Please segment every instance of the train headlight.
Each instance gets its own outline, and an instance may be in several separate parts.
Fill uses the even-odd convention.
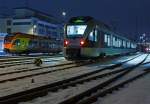
[[[85,42],[84,40],[80,40],[80,45],[83,46]]]

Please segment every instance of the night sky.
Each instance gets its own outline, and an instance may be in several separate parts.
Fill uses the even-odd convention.
[[[57,17],[61,17],[67,21],[70,17],[75,16],[91,16],[112,26],[119,32],[124,34],[128,34],[125,36],[127,36],[134,39],[138,35],[145,33],[150,36],[150,11],[149,13],[150,7],[150,0],[26,0],[29,1],[23,0],[0,0],[0,13],[4,12],[7,13],[12,11],[12,8],[19,7],[23,7],[27,5],[28,5],[28,7],[36,9],[49,14],[53,15]],[[65,11],[67,14],[65,18],[61,15],[62,11]]]

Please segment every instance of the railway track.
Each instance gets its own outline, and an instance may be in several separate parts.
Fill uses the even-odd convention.
[[[81,62],[79,62],[75,64],[73,63],[75,62],[68,62],[66,63],[59,64],[55,65],[52,65],[40,67],[35,68],[25,69],[24,68],[16,71],[17,70],[13,71],[12,71],[0,73],[1,78],[2,77],[6,75],[10,75],[14,74],[23,73],[24,76],[17,77],[13,78],[6,79],[4,80],[0,80],[0,82],[10,81],[11,80],[15,80],[21,78],[29,77],[30,76],[34,76],[38,75],[45,74],[58,71],[69,69],[74,67],[78,67],[90,64],[91,63],[92,65],[93,61],[92,63],[90,62],[86,62],[82,64],[83,63],[79,64],[77,64]],[[126,60],[123,62],[110,66],[110,69],[112,67],[116,67],[121,65],[121,64],[134,59],[135,58],[139,57],[139,55],[132,58],[127,60]],[[36,70],[41,70],[42,72],[43,73],[39,72],[34,74],[30,73],[30,75],[25,75],[25,72],[29,72],[38,71]],[[61,67],[62,66],[65,68],[60,68],[52,70],[48,70],[44,71],[43,70],[48,68]],[[67,67],[65,67],[66,64]],[[15,74],[14,76],[16,76]],[[68,65],[70,66],[67,66]]]
[[[133,75],[129,75],[131,76],[125,79],[122,78],[126,78],[123,76],[127,76],[129,73],[133,73],[133,72],[135,68],[142,64],[145,60],[148,57],[145,57],[145,59],[141,61],[141,62],[136,65],[128,67],[127,67],[121,70],[125,70],[121,73],[116,75],[111,78],[107,79],[106,81],[102,82],[95,86],[83,92],[69,98],[64,100],[64,101],[59,102],[59,104],[90,104],[94,102],[99,98],[97,97],[102,97],[108,94],[113,92],[114,90],[118,90],[119,88],[124,86],[124,85],[133,81],[149,73],[148,71],[146,72],[134,72],[135,73],[137,74]],[[116,81],[120,80],[119,81],[119,82]]]
[[[79,75],[80,76],[76,76],[68,79],[57,81],[59,82],[52,83],[48,85],[42,86],[28,90],[20,92],[10,95],[2,97],[0,99],[1,102],[0,103],[4,104],[9,103],[13,101],[13,104],[14,104],[23,100],[28,100],[25,98],[30,98],[37,97],[37,95],[40,96],[44,94],[44,95],[48,93],[50,91],[55,91],[62,88],[66,88],[68,86],[75,86],[76,84],[83,83],[85,81],[97,79],[97,77],[102,77],[115,74],[116,72],[119,75],[125,75],[122,73],[128,73],[129,71],[130,70],[120,69],[115,69],[112,71],[108,70],[110,71],[102,73],[101,72],[102,72],[107,69],[114,68],[115,68],[122,65],[122,64],[132,60],[133,59],[129,59],[121,63],[118,63],[118,64],[107,67],[94,71]],[[129,68],[133,68],[136,66],[136,65],[133,67],[133,66]],[[132,58],[134,59],[138,57],[139,56]],[[67,104],[72,104],[73,103],[69,103]],[[101,73],[100,75],[98,73]],[[67,69],[69,68],[64,68]],[[24,78],[26,77],[21,77]],[[79,65],[78,67],[80,67]],[[29,77],[28,75],[27,77]],[[16,80],[15,78],[14,80]],[[62,103],[62,104],[64,103],[63,102]],[[65,104],[67,103],[65,103],[63,104]],[[65,102],[67,101],[64,101]]]
[[[55,65],[47,66],[43,67],[33,68],[26,70],[21,70],[4,73],[2,73],[0,74],[1,78],[0,77],[1,80],[2,78],[3,77],[7,78],[6,77],[6,76],[14,74],[13,76],[15,76],[15,77],[2,80],[1,81],[0,79],[0,84],[1,83],[8,81],[16,80],[25,78],[30,77],[41,75],[47,74],[58,71],[66,70],[70,68],[78,67],[83,66],[88,64],[90,63],[85,63],[77,64],[79,65],[69,62],[71,63],[67,63]],[[55,66],[55,69],[51,70],[46,70],[49,68],[54,68]],[[17,77],[16,78],[16,74],[21,74],[21,73],[23,74]],[[24,72],[32,72],[28,74],[27,74]],[[35,71],[40,71],[38,72],[33,72]],[[45,71],[43,70],[46,69]]]
[[[7,56],[3,57],[0,57],[0,62],[5,62],[14,61],[27,60],[34,59],[38,57],[43,58],[48,58],[61,57],[61,55],[54,55],[52,56],[29,56],[31,57],[27,56],[18,56],[14,57],[10,56],[12,57]]]
[[[15,57],[5,58],[6,59],[2,58],[0,60],[1,63],[0,68],[5,68],[15,66],[29,64],[33,64],[35,59],[39,57],[40,58],[44,61],[42,62],[49,62],[56,61],[60,61],[58,59],[50,59],[52,58],[60,57],[60,55],[55,55],[57,56],[42,56],[34,57],[36,56],[30,57],[21,57],[17,56],[19,57]],[[46,60],[48,59],[51,58],[49,59],[51,60]]]
[[[69,62],[64,63],[60,63],[63,61],[61,59],[57,60],[59,59],[52,59],[54,58],[47,60],[42,61],[45,62],[54,62],[55,61],[55,64],[49,65],[44,65],[41,67],[37,67],[33,66],[35,67],[31,66],[34,68],[25,67],[24,64],[25,66],[25,62],[21,63],[23,62],[19,63],[21,62],[15,64],[15,65],[13,63],[4,65],[5,64],[1,64],[0,67],[1,68],[7,68],[2,70],[1,70],[0,74],[1,76],[9,74],[21,73],[25,72],[29,72],[38,70],[42,70],[47,68],[51,68],[57,66],[55,67],[63,65],[68,65],[74,62],[71,62],[67,63]],[[33,64],[33,61],[26,63],[27,65],[32,64]],[[137,55],[133,57],[133,59],[139,56],[140,55]],[[10,70],[6,67],[11,67],[12,66],[11,70]],[[17,65],[21,65],[23,64],[22,68],[21,66],[19,66]],[[13,66],[17,66],[16,65],[18,66],[17,67],[13,68]],[[57,65],[56,61],[58,61],[58,63]],[[102,62],[104,62],[103,59]]]
[[[1,62],[0,68],[4,68],[8,67],[21,65],[30,64],[34,64],[34,60],[38,57],[31,57],[33,58],[29,57],[27,58],[19,58],[15,59],[17,58],[12,59],[8,59],[6,62],[6,60],[3,62]],[[44,61],[42,62],[46,62],[59,61],[63,59],[56,59],[56,57],[54,56],[52,57],[53,56],[49,57],[39,57]],[[0,61],[3,60],[2,58]],[[55,57],[55,60],[54,58]]]

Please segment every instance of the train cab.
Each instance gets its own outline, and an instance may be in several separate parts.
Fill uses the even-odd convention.
[[[97,35],[96,31],[93,27],[93,24],[90,24],[89,26],[89,21],[93,19],[90,17],[80,17],[76,18],[72,18],[69,22],[65,27],[64,49],[65,58],[80,58],[85,56],[86,58],[86,52],[88,56],[89,55],[91,54],[88,52],[93,51],[88,49],[89,47],[93,47],[94,49],[95,45],[95,44],[98,39],[97,40]]]
[[[13,34],[9,34],[5,36],[4,41],[4,52],[9,53],[12,46],[12,43],[14,36]]]

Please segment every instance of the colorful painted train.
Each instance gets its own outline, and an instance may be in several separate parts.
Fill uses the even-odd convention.
[[[102,57],[106,55],[112,55],[123,54],[136,51],[136,43],[122,36],[122,35],[115,32],[107,25],[94,19],[94,18],[87,16],[87,17],[80,16],[82,17],[74,17],[69,20],[65,27],[64,42],[64,50],[63,48],[65,58],[68,60],[85,59],[95,58]]]
[[[21,54],[38,53],[58,53],[62,51],[62,45],[61,41],[56,39],[52,39],[49,37],[33,35],[21,33],[14,33],[12,34],[6,35],[4,39],[4,51],[8,53],[17,54]]]

